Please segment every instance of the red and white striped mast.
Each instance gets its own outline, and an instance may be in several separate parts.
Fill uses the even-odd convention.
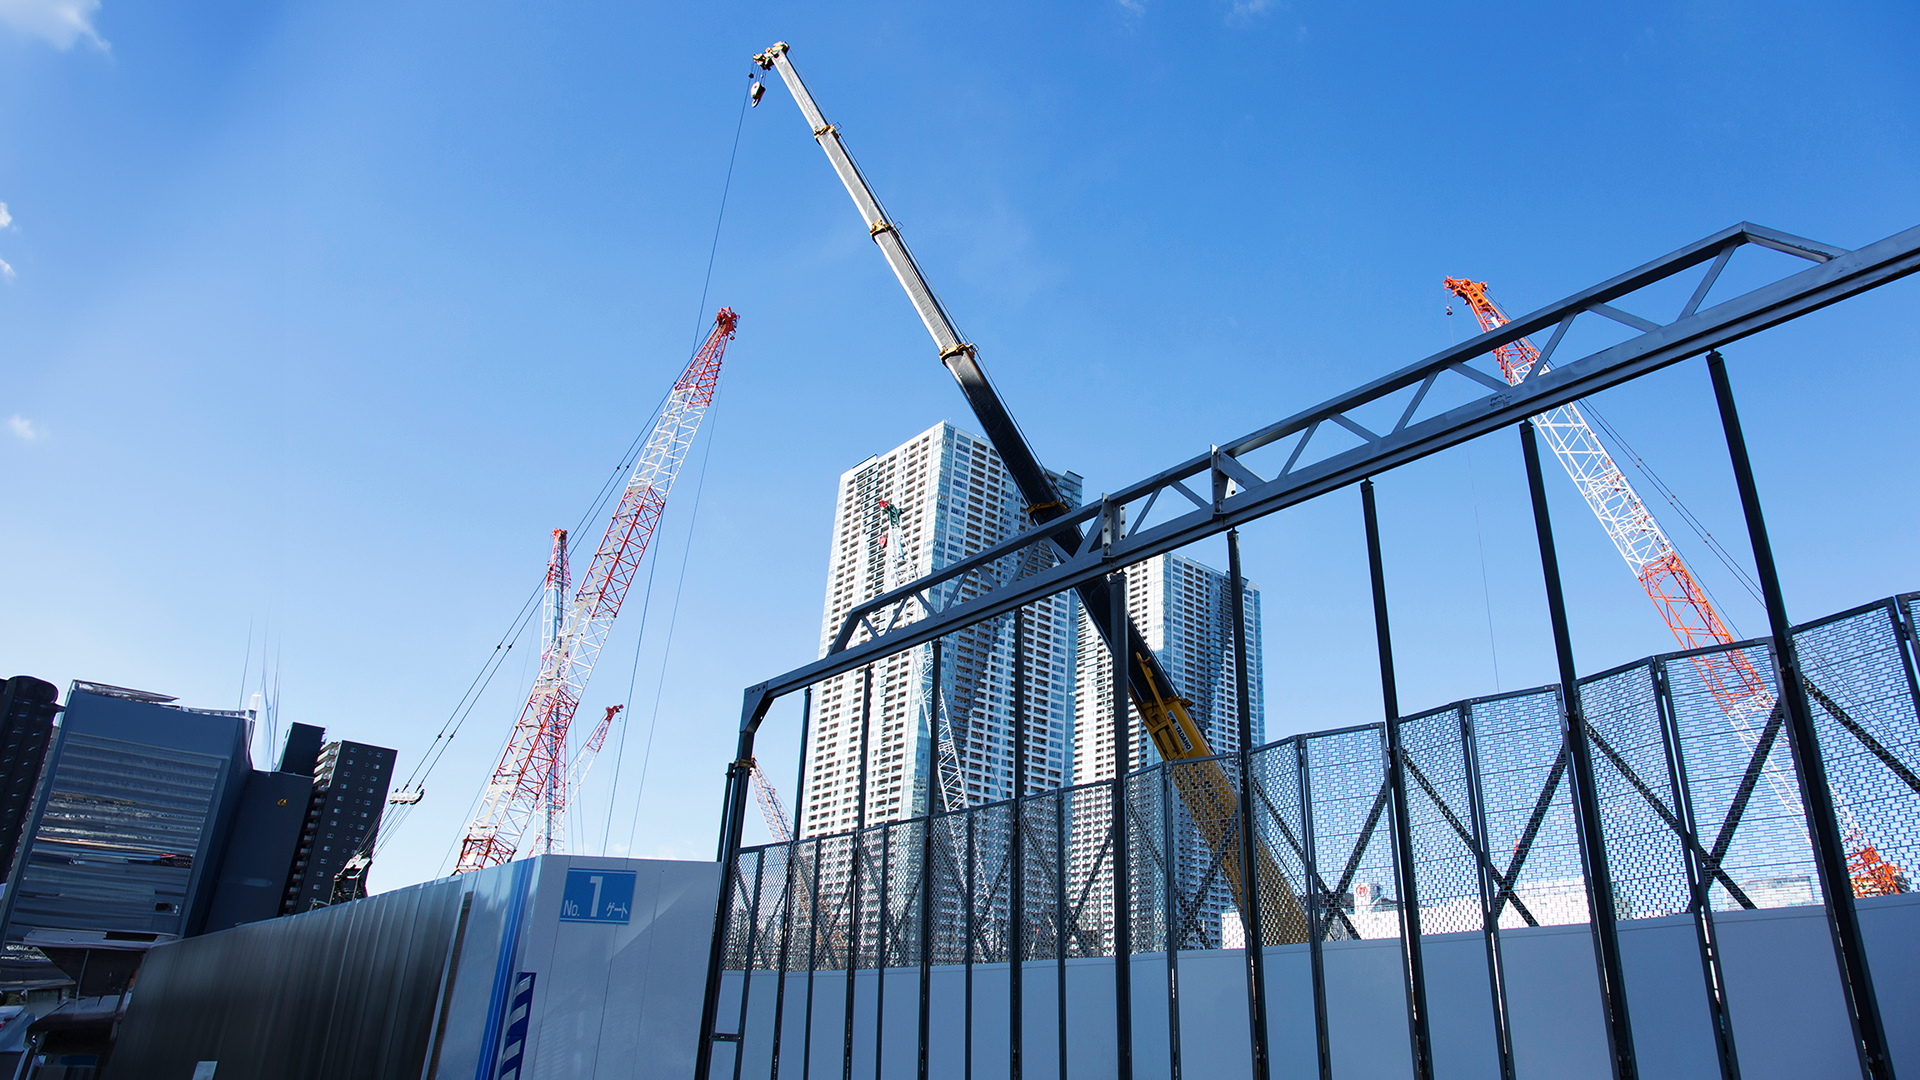
[[[563,612],[560,605],[567,583],[564,531],[556,530],[543,611],[543,648],[540,672],[462,842],[456,874],[509,862],[520,850],[529,828],[533,830],[528,854],[565,850],[565,811],[570,791],[605,738],[605,721],[570,764],[566,754],[568,732],[588,680],[664,510],[668,495],[714,395],[727,342],[733,337],[738,319],[732,310],[723,307],[708,338],[680,376],[650,432],[597,553]]]

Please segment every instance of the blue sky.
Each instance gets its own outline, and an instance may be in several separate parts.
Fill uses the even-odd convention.
[[[1446,274],[1487,280],[1509,311],[1534,308],[1745,218],[1852,248],[1920,223],[1919,12],[1907,4],[1626,3],[1593,10],[1262,2],[909,5],[128,4],[118,0],[0,0],[0,491],[0,669],[161,689],[195,705],[232,708],[259,677],[263,642],[279,678],[283,717],[396,748],[412,768],[542,573],[550,528],[575,524],[720,305],[742,314],[716,406],[651,555],[658,568],[642,641],[639,592],[616,628],[581,715],[632,700],[574,815],[586,851],[707,858],[742,687],[811,659],[817,646],[833,488],[840,471],[945,417],[974,425],[782,87],[745,118],[705,307],[701,291],[751,53],[783,38],[1048,464],[1108,490],[1426,355],[1474,331],[1440,288]],[[1803,619],[1915,586],[1917,288],[1910,279],[1727,349],[1794,614]],[[1516,439],[1502,432],[1378,479],[1403,702],[1411,710],[1496,688],[1549,682],[1553,667]],[[1379,710],[1357,493],[1348,489],[1247,530],[1247,568],[1264,589],[1269,734],[1371,721]],[[1731,551],[1745,542],[1703,367],[1697,360],[1601,396],[1598,406]],[[377,889],[437,875],[532,676],[533,643],[521,642],[373,870]],[[1671,646],[1666,630],[1568,483],[1551,485],[1580,665],[1593,671]],[[1763,631],[1760,608],[1676,520],[1668,526],[1743,633]],[[797,701],[768,720],[761,756],[790,799]],[[1217,540],[1190,554],[1223,566]]]

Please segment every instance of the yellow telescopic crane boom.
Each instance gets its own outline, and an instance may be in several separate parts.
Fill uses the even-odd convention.
[[[762,70],[778,71],[932,339],[1026,503],[1028,517],[1067,558],[1080,549],[1083,537],[1076,525],[1045,526],[1069,511],[981,365],[975,348],[958,330],[920,271],[901,236],[842,143],[837,127],[827,121],[788,57],[788,45],[780,41],[753,58]],[[1191,702],[1181,697],[1139,630],[1129,621],[1126,640],[1115,649],[1114,629],[1102,615],[1112,609],[1107,581],[1097,578],[1074,587],[1111,652],[1125,655],[1131,700],[1161,757],[1169,761],[1209,757],[1214,753],[1189,711]],[[1236,823],[1239,819],[1236,786],[1214,761],[1176,772],[1175,778],[1190,813],[1211,847],[1223,851],[1222,864],[1238,898],[1242,879]],[[1263,846],[1258,851],[1265,944],[1299,943],[1306,940],[1306,921],[1297,898]],[[1125,737],[1125,718],[1115,718],[1116,737]]]

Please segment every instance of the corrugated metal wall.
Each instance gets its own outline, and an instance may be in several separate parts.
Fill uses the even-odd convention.
[[[153,950],[140,973],[108,1073],[112,1078],[191,1077],[198,1061],[216,1060],[219,1080],[318,1080],[336,1078],[419,1080],[432,1047],[437,1012],[468,892],[465,881],[446,879],[296,916],[260,922]]]

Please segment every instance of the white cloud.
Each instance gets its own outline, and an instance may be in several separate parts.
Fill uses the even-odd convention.
[[[1274,0],[1233,0],[1232,9],[1233,15],[1248,16],[1262,13],[1275,6]]]
[[[1143,0],[1115,0],[1119,5],[1135,15],[1142,15],[1145,11],[1145,5]],[[0,2],[5,2],[5,0],[0,0]]]
[[[43,437],[45,433],[43,429],[39,428],[30,420],[15,414],[8,419],[8,426],[13,435],[22,440],[30,442],[36,441]]]
[[[12,218],[8,210],[6,203],[0,201],[0,229],[6,228],[12,223]]]
[[[100,0],[0,0],[0,21],[23,33],[43,38],[59,49],[67,49],[81,39],[103,51],[109,46],[98,34],[92,21],[100,5]]]
[[[2,259],[0,259],[0,278],[10,282],[16,277],[16,273],[12,267]]]

